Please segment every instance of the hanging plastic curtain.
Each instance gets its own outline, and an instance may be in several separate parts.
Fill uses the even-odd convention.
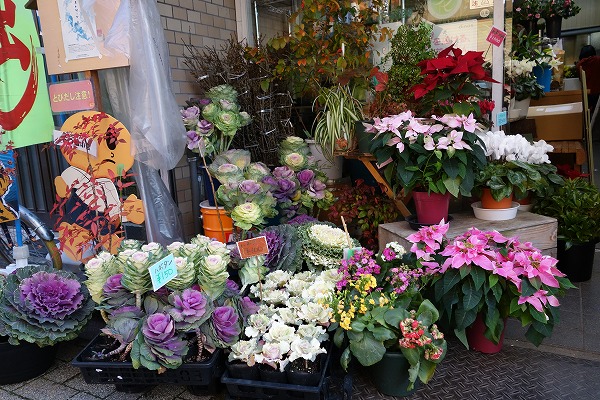
[[[130,67],[101,71],[101,77],[105,83],[113,115],[129,128],[134,146],[136,163],[134,167],[138,189],[145,206],[147,240],[167,244],[183,238],[182,231],[181,214],[159,175],[157,170],[169,170],[175,167],[181,158],[185,143],[185,129],[179,117],[180,113],[170,86],[171,78],[168,51],[156,3],[139,0],[121,0],[130,4],[130,10],[122,4],[118,12],[129,12],[131,16],[129,30],[120,28],[122,32],[129,32],[129,42],[136,44],[130,47]],[[121,42],[119,36],[115,33],[114,40]]]

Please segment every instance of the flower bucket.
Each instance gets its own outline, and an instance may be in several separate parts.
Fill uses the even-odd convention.
[[[481,314],[478,314],[474,323],[466,329],[466,334],[469,348],[487,354],[492,354],[500,352],[503,346],[504,334],[506,329],[503,329],[499,341],[496,345],[490,340],[484,336],[484,334],[486,327]]]
[[[228,216],[227,216],[225,211],[222,207],[218,207],[209,206],[207,199],[200,204],[202,216],[204,233],[205,236],[212,238],[224,243],[230,241],[233,231],[233,220]],[[221,221],[220,225],[219,221],[219,217]],[[221,224],[223,229],[221,231]]]
[[[370,372],[372,381],[377,390],[381,393],[386,395],[403,397],[408,396],[415,392],[421,384],[418,378],[412,390],[407,390],[409,383],[409,376],[408,372],[410,365],[408,361],[401,352],[395,352],[387,351],[383,356],[382,360],[372,366],[368,367]]]
[[[0,337],[0,359],[4,361],[0,365],[0,385],[11,384],[25,381],[36,377],[47,371],[52,365],[54,361],[58,346],[57,345],[51,346],[39,347],[38,345],[22,341],[19,345],[10,345],[6,337]]]
[[[544,92],[550,92],[551,85],[552,79],[552,71],[551,67],[543,68],[539,66],[536,66],[532,69],[538,83],[544,87]]]
[[[335,156],[333,162],[329,161],[325,156],[322,151],[321,146],[314,141],[309,139],[305,141],[309,144],[309,146],[312,156],[314,156],[317,164],[326,175],[329,180],[334,181],[338,180],[342,178],[343,172],[343,166],[344,156]]]
[[[528,111],[530,104],[531,99],[532,98],[528,97],[526,99],[520,100],[515,100],[514,104],[514,108],[520,110],[519,115],[519,117],[527,117]]]
[[[538,34],[538,19],[529,19],[520,23],[524,26],[526,32],[531,34],[532,33]]]
[[[362,122],[373,123],[373,121],[357,121],[355,124],[355,133],[358,144],[358,151],[361,153],[370,153],[370,148],[372,139],[374,138],[374,134],[366,132],[366,129]]]
[[[415,204],[418,224],[438,224],[441,220],[448,221],[448,214],[450,194],[449,191],[445,194],[421,192],[413,192],[413,197]]]
[[[557,242],[557,259],[559,260],[557,266],[559,270],[567,275],[567,278],[573,282],[583,282],[591,279],[594,260],[596,242],[590,242],[582,244],[574,244],[567,250],[565,250],[565,243],[562,239]]]
[[[545,19],[546,21],[546,36],[550,38],[558,38],[561,36],[562,18],[563,17],[557,16],[555,17],[550,17]]]
[[[512,196],[504,198],[499,201],[495,200],[492,196],[491,192],[489,188],[484,188],[482,193],[481,200],[481,204],[482,208],[489,209],[507,209],[512,207]]]

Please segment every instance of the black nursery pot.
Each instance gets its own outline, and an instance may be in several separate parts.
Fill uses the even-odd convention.
[[[245,363],[239,362],[227,362],[226,367],[230,376],[237,379],[256,380],[260,380],[260,375],[259,370],[257,365],[249,366]]]
[[[267,365],[262,364],[258,368],[261,380],[266,382],[283,383],[287,383],[286,372],[282,372],[278,369],[275,369]]]
[[[17,346],[9,344],[7,337],[0,337],[0,367],[0,385],[22,382],[36,377],[47,371],[53,364],[57,350],[57,346],[51,346],[39,347],[38,345],[26,342],[22,342]]]
[[[596,242],[590,242],[582,244],[575,244],[565,251],[565,242],[560,239],[557,243],[557,259],[559,260],[557,266],[560,271],[566,274],[569,279],[573,282],[583,282],[591,279],[594,260]]]

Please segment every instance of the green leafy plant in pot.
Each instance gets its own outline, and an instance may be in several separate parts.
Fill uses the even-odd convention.
[[[558,219],[558,230],[559,268],[575,281],[584,281],[590,279],[592,270],[595,244],[600,240],[600,193],[597,188],[586,179],[582,178],[567,179],[562,187],[558,188],[553,194],[540,200],[533,210],[537,212]],[[581,258],[573,265],[567,260],[571,251],[578,254]],[[584,258],[588,262],[583,262]]]

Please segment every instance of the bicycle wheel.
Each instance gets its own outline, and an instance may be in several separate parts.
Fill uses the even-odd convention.
[[[62,262],[60,254],[55,243],[51,238],[52,234],[35,215],[28,210],[24,211],[21,207],[21,224],[23,245],[27,245],[29,249],[29,253],[28,264],[46,264],[52,266],[56,269],[62,269]],[[14,263],[13,252],[13,247],[17,245],[15,224],[13,220],[12,222],[0,224],[0,255],[8,264]],[[51,234],[46,234],[46,240],[40,236],[40,228]]]

